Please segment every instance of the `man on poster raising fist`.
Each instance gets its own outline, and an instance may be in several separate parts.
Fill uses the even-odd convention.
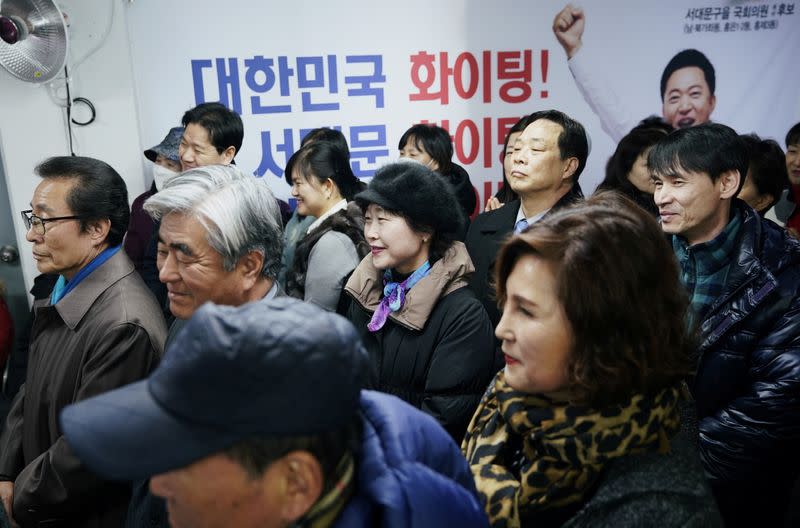
[[[566,53],[570,70],[583,97],[598,116],[605,131],[617,142],[637,124],[644,115],[631,115],[629,108],[591,66],[591,62],[581,50],[586,18],[582,8],[568,4],[554,17],[553,32]],[[676,129],[698,125],[709,121],[716,104],[715,89],[715,69],[704,53],[694,49],[686,49],[676,54],[666,65],[661,77],[660,88],[663,118]]]

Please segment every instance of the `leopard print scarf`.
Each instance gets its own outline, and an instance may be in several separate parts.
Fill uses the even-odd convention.
[[[539,511],[576,505],[593,489],[606,463],[621,456],[646,451],[668,452],[670,438],[678,431],[680,423],[678,408],[681,393],[678,386],[663,390],[651,398],[636,394],[623,404],[596,410],[587,407],[554,402],[544,397],[518,392],[508,386],[501,370],[484,396],[470,424],[462,444],[462,449],[470,466],[487,513],[493,526],[519,527],[524,519]]]

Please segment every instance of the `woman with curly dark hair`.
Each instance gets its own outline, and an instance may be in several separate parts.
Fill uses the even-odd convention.
[[[683,378],[688,374],[692,344],[684,326],[688,301],[679,283],[677,263],[655,220],[619,193],[605,193],[551,215],[510,240],[501,250],[495,273],[503,314],[495,334],[501,339],[506,366],[493,380],[470,424],[462,446],[493,526],[513,527],[526,526],[684,526],[689,518],[698,526],[716,526],[721,523],[690,434],[681,431],[679,410],[684,392]]]

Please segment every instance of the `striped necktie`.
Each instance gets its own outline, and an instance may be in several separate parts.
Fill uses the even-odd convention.
[[[526,229],[527,229],[529,225],[527,219],[523,218],[516,222],[514,230],[515,233],[520,233]]]

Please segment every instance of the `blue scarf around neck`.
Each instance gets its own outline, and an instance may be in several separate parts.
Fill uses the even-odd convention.
[[[58,279],[51,295],[50,304],[55,305],[77,286],[83,280],[99,267],[113,256],[122,246],[116,246],[107,248],[86,265],[68,282],[62,274]]]

